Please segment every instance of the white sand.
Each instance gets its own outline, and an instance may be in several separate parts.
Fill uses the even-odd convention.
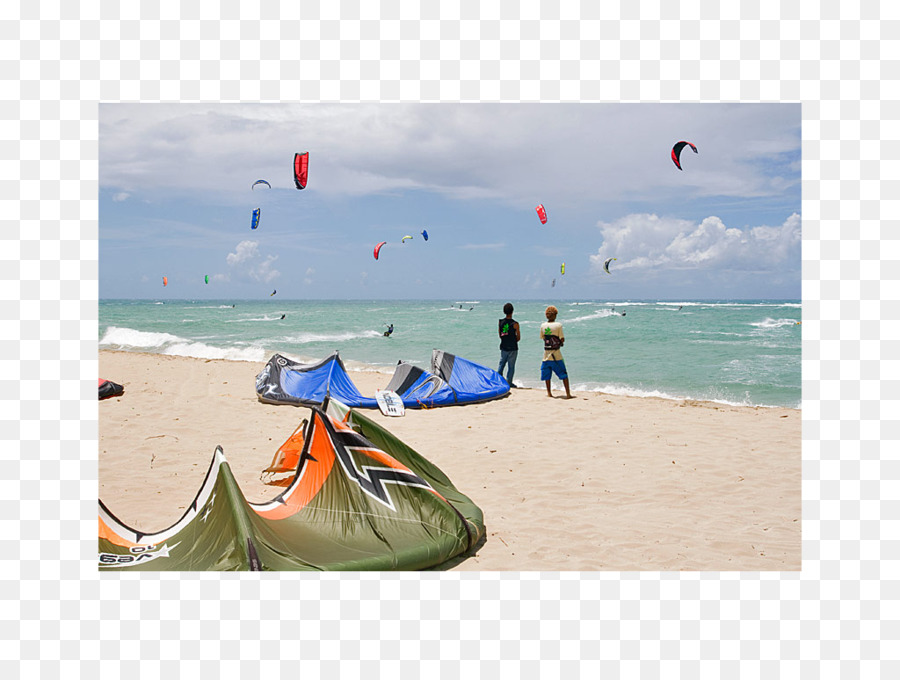
[[[385,418],[376,409],[365,412],[443,470],[484,512],[487,538],[476,554],[453,564],[452,569],[493,571],[642,570],[795,570],[801,569],[801,418],[799,410],[724,406],[711,403],[579,393],[572,399],[548,398],[544,390],[517,389],[504,399],[476,405],[407,411],[403,418]],[[125,385],[125,395],[100,402],[99,490],[101,499],[123,522],[141,531],[159,531],[177,521],[198,491],[216,445],[221,445],[245,497],[258,503],[282,491],[259,482],[262,471],[308,409],[259,403],[254,392],[255,377],[265,364],[100,351],[100,376]],[[370,396],[390,380],[384,374],[355,372],[351,376],[362,393]]]

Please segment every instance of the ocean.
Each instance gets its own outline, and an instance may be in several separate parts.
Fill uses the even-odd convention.
[[[548,303],[557,306],[566,340],[563,352],[572,389],[644,397],[703,400],[736,405],[801,408],[801,304],[799,300],[610,300],[582,301],[512,300],[522,334],[514,379],[518,386],[543,389],[539,371],[543,347],[538,330]],[[385,373],[385,386],[399,360],[428,368],[432,349],[441,349],[495,369],[499,361],[498,323],[505,300],[426,300],[358,301],[328,300],[102,300],[99,304],[99,348],[105,349],[265,363],[274,352],[302,362],[317,361],[337,350],[348,369]],[[390,323],[395,327],[391,337],[382,335]],[[563,389],[554,376],[553,390]]]

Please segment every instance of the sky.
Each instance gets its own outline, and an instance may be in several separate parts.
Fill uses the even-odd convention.
[[[99,104],[100,297],[147,299],[267,299],[275,290],[279,299],[565,299],[570,300],[685,299],[801,299],[801,112],[799,104]],[[294,153],[310,152],[308,185],[301,191],[293,186]],[[682,171],[669,158],[674,143],[692,141],[698,151],[682,150]],[[547,211],[547,224],[541,224],[535,209],[541,203]],[[251,214],[260,208],[260,227],[251,230]],[[385,240],[377,261],[372,250]],[[251,188],[259,178],[272,185]],[[602,262],[614,257],[606,274]]]

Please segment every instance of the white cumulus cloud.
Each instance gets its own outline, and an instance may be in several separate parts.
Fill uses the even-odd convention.
[[[279,277],[281,273],[272,266],[277,259],[276,255],[263,256],[259,251],[259,244],[255,241],[245,240],[236,245],[235,252],[226,255],[226,262],[235,274],[239,277],[261,282],[270,282]]]
[[[795,212],[779,226],[759,226],[748,228],[729,227],[716,216],[707,217],[698,223],[687,220],[660,217],[654,214],[630,214],[612,222],[598,223],[603,239],[603,245],[590,257],[593,267],[600,268],[606,258],[616,257],[616,270],[657,268],[668,269],[701,269],[761,271],[800,267],[801,217]]]

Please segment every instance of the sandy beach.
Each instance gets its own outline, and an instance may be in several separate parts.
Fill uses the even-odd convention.
[[[453,570],[492,571],[689,570],[799,570],[801,566],[801,413],[796,409],[741,407],[710,403],[575,392],[575,399],[549,398],[543,389],[516,389],[506,398],[484,404],[408,411],[402,418],[385,418],[377,410],[365,412],[443,470],[458,488],[484,510],[486,539],[475,552],[447,566]],[[281,490],[261,483],[259,474],[309,410],[259,403],[254,390],[255,378],[265,363],[199,359],[101,350],[99,376],[125,385],[125,394],[99,403],[99,496],[113,513],[132,528],[153,533],[176,522],[199,490],[216,445],[221,445],[246,499],[256,502],[271,499]],[[365,396],[387,385],[390,375],[354,371],[351,377]]]

